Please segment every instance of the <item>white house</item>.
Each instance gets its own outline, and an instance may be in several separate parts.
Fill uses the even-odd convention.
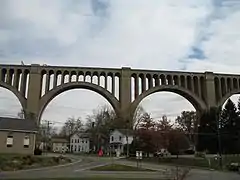
[[[90,137],[88,133],[77,133],[73,134],[70,138],[70,144],[71,152],[76,153],[88,153],[90,150]]]
[[[63,138],[52,138],[52,148],[53,152],[62,152],[60,153],[64,152],[67,152],[68,150],[68,143],[67,139]]]
[[[133,140],[133,134],[132,130],[122,129],[117,129],[113,131],[110,134],[110,142],[109,140],[111,148],[111,149],[115,151],[116,152],[124,153],[122,152],[124,152],[124,145],[131,144]]]

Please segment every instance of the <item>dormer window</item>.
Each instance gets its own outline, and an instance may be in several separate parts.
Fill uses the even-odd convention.
[[[121,135],[120,137],[119,135],[119,141],[123,140],[122,139]]]

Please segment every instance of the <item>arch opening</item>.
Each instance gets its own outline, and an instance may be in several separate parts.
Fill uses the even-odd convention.
[[[140,100],[134,111],[133,116],[133,128],[141,132],[141,130],[146,131],[153,129],[155,130],[153,131],[161,133],[162,131],[164,134],[162,138],[164,139],[170,137],[166,134],[168,133],[180,131],[185,134],[185,138],[189,145],[187,148],[194,150],[198,142],[196,134],[198,130],[199,121],[200,113],[198,108],[196,108],[196,104],[193,104],[192,101],[180,94],[176,91],[172,91],[165,89],[164,90],[152,92],[147,95]],[[160,142],[162,142],[164,147],[168,147],[167,143],[164,145],[164,140]]]
[[[117,115],[119,112],[119,103],[116,97],[113,96],[110,92],[103,88],[94,84],[86,82],[71,82],[58,87],[54,89],[44,96],[42,98],[40,101],[40,108],[38,118],[38,122],[41,118],[42,114],[50,102],[63,93],[73,90],[79,89],[83,90],[82,89],[97,93],[97,94],[102,96],[109,103],[114,110]],[[87,103],[86,102],[81,100],[81,102]],[[75,99],[76,101],[76,96]]]
[[[5,86],[0,84],[0,94],[1,102],[0,100],[1,105],[0,112],[0,116],[3,117],[16,118],[23,119],[25,116],[24,112],[26,101],[24,97],[19,94],[17,94],[17,92],[18,91],[14,92],[12,90]]]

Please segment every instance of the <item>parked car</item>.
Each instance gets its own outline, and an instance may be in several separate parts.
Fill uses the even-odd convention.
[[[169,153],[167,149],[161,149],[153,154],[155,155],[153,156],[158,157],[168,157],[172,154],[170,153]]]

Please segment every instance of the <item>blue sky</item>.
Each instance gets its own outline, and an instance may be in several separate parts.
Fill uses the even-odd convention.
[[[240,73],[239,49],[240,45],[240,0],[234,0],[119,0],[50,0],[0,0],[0,63],[11,63],[18,64],[23,60],[26,64],[37,63],[42,64],[107,67],[116,67],[129,66],[133,68],[158,69],[196,71],[207,71]],[[106,102],[103,98],[91,92],[84,92],[79,90],[62,94],[51,103],[44,114],[44,119],[58,119],[62,121],[71,115],[79,116],[90,112],[99,105]],[[156,116],[160,116],[165,112],[171,114],[178,114],[181,110],[193,108],[184,99],[164,93],[158,93],[146,99],[143,103],[146,109]],[[89,99],[89,109],[83,111],[85,105],[75,101],[76,96]],[[1,111],[12,115],[16,114],[18,108],[9,108],[14,106],[10,105]],[[0,96],[6,98],[1,101],[9,103],[9,98],[14,98],[13,96],[6,94],[5,90],[1,90]],[[170,104],[163,106],[161,102],[167,98]],[[63,107],[63,102],[67,102],[71,108]],[[59,108],[63,113],[59,115]]]

